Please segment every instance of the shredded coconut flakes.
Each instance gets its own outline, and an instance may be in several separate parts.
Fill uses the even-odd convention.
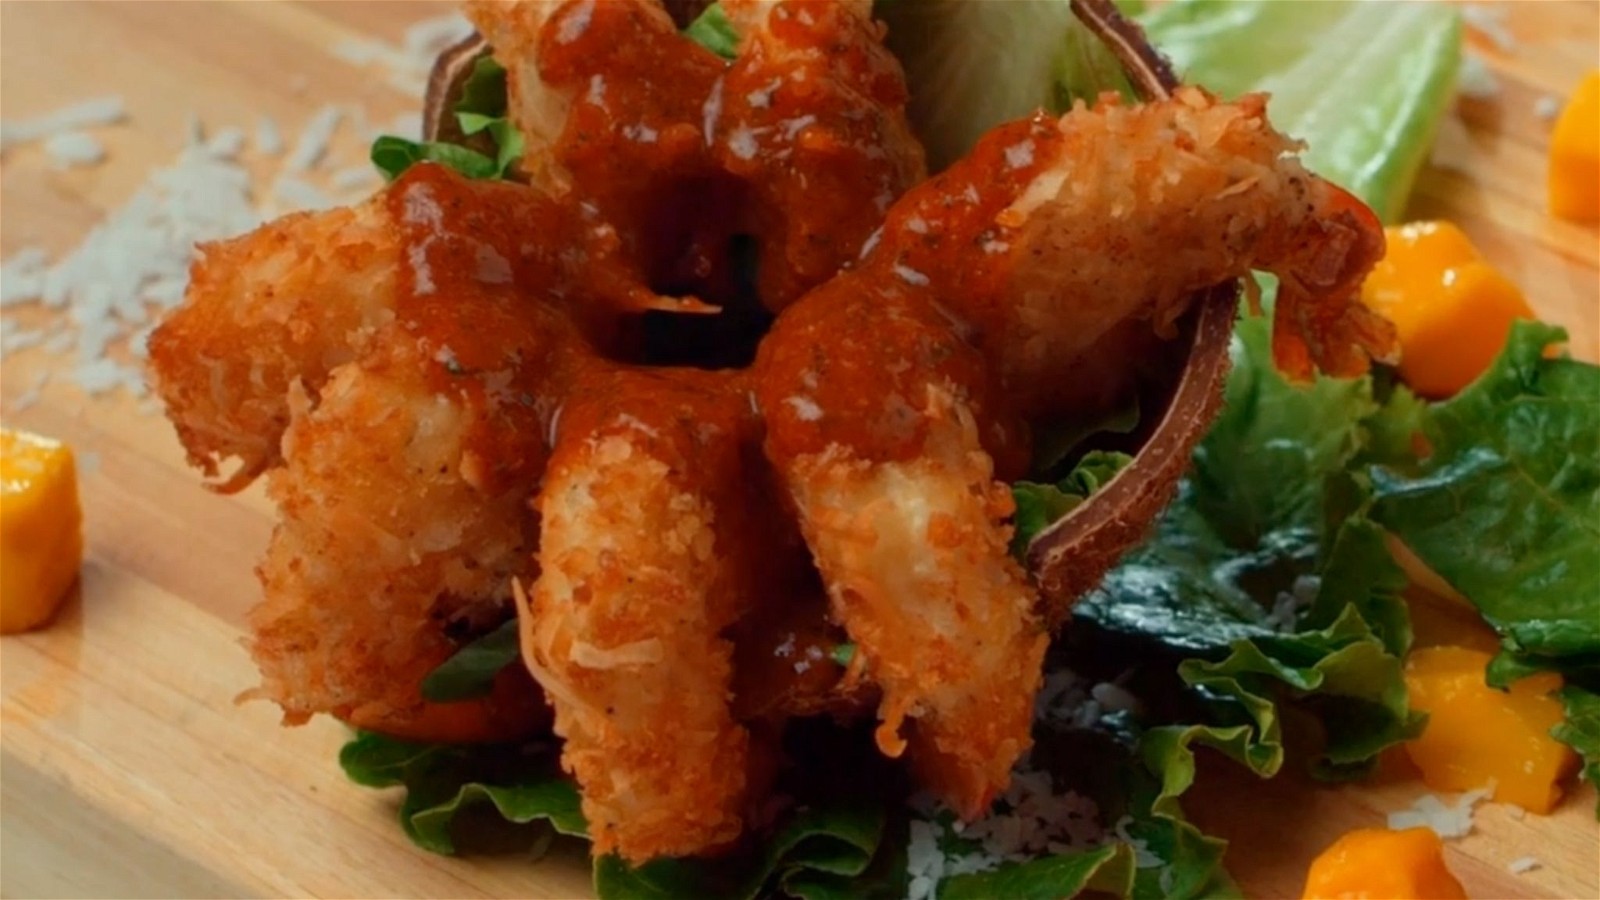
[[[343,111],[335,105],[325,105],[308,122],[285,165],[288,171],[296,173],[306,172],[314,168],[326,154],[338,125],[343,116]]]
[[[314,183],[283,170],[262,191],[238,159],[245,149],[246,131],[236,127],[222,127],[209,136],[198,116],[190,114],[184,133],[185,147],[172,163],[151,173],[144,186],[85,235],[77,247],[55,258],[43,247],[25,247],[0,263],[0,312],[31,304],[57,313],[44,328],[22,329],[12,319],[0,319],[0,344],[7,353],[36,348],[53,356],[71,352],[75,361],[61,373],[89,396],[122,389],[139,398],[147,392],[142,367],[149,333],[162,313],[182,302],[197,245],[249,232],[271,216],[301,209],[331,207],[335,198]],[[8,142],[45,136],[53,155],[88,160],[94,155],[87,144],[76,145],[73,128],[122,120],[126,114],[121,98],[110,97],[71,107],[41,119],[4,125]],[[308,122],[293,158],[285,161],[284,170],[296,165],[309,168],[326,154],[341,111],[327,106]],[[262,116],[255,127],[255,150],[263,155],[282,152],[282,137],[275,122]],[[376,182],[368,166],[338,170],[330,180],[336,192]],[[140,413],[158,413],[159,403],[141,403]],[[17,400],[33,401],[33,391],[24,391]],[[491,260],[485,272],[497,274]]]
[[[1032,769],[1025,758],[1014,771],[1010,785],[987,816],[964,825],[923,794],[913,798],[912,807],[923,817],[911,819],[907,864],[910,900],[934,900],[939,882],[947,877],[991,870],[1006,862],[1021,862],[1046,853],[1060,854],[1098,847],[1108,838],[1098,823],[1099,810],[1093,800],[1069,791],[1056,791],[1049,772]]]
[[[1462,58],[1458,76],[1458,92],[1465,97],[1481,100],[1493,99],[1500,94],[1500,82],[1482,59],[1469,51]]]
[[[57,135],[87,127],[121,123],[127,118],[127,109],[121,96],[109,95],[74,104],[44,115],[18,121],[0,122],[0,150],[16,145],[50,138]]]
[[[55,166],[62,169],[97,165],[105,159],[105,149],[103,144],[90,134],[80,131],[65,131],[53,135],[46,140],[43,146]]]
[[[254,137],[256,150],[264,155],[275,156],[285,151],[285,145],[281,130],[276,121],[269,116],[262,115],[258,120]]]
[[[1520,875],[1538,868],[1542,867],[1541,861],[1534,857],[1528,856],[1524,856],[1516,859],[1507,864],[1507,869],[1511,874]]]
[[[1390,813],[1387,819],[1388,828],[1398,830],[1415,827],[1427,827],[1443,838],[1448,839],[1464,837],[1473,831],[1473,815],[1475,806],[1493,793],[1493,784],[1484,788],[1463,793],[1453,805],[1448,805],[1435,794],[1424,794],[1408,809]]]

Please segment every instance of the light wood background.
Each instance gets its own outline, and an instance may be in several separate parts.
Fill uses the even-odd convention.
[[[35,406],[13,414],[11,403],[40,373],[65,363],[32,349],[7,355],[0,370],[5,424],[62,437],[80,450],[88,552],[78,593],[49,631],[0,640],[0,896],[585,897],[590,890],[581,848],[566,846],[536,866],[517,859],[444,859],[413,849],[393,821],[394,798],[347,784],[334,762],[343,731],[329,721],[281,731],[271,707],[232,702],[255,678],[239,640],[244,612],[258,596],[251,569],[269,534],[270,508],[257,489],[227,499],[201,491],[165,422],[126,397],[89,400],[58,381]],[[291,141],[308,115],[324,102],[359,103],[377,123],[413,108],[415,102],[387,86],[379,70],[353,68],[330,52],[339,41],[367,34],[397,41],[408,24],[443,11],[435,3],[25,3],[0,3],[0,114],[15,119],[106,93],[122,93],[133,113],[129,126],[102,130],[112,153],[106,165],[86,170],[54,171],[36,147],[10,151],[0,163],[0,245],[5,255],[35,243],[63,252],[178,151],[191,110],[212,126],[253,126],[259,112],[275,116]],[[1471,135],[1468,171],[1429,170],[1415,195],[1414,216],[1453,218],[1526,292],[1542,315],[1572,328],[1574,352],[1592,360],[1600,353],[1600,280],[1596,228],[1553,220],[1545,214],[1543,173],[1548,122],[1535,113],[1540,97],[1564,95],[1597,60],[1600,3],[1521,2],[1504,5],[1517,46],[1504,52],[1475,39],[1501,84],[1498,98],[1461,104]],[[1309,858],[1348,828],[1382,823],[1382,812],[1408,805],[1421,789],[1403,779],[1335,790],[1284,779],[1265,785],[1210,766],[1210,778],[1187,805],[1203,825],[1234,840],[1229,865],[1253,896],[1296,896]],[[1449,846],[1449,862],[1475,897],[1600,896],[1600,844],[1590,787],[1549,817],[1514,817],[1502,806],[1481,809],[1478,833]],[[365,143],[346,126],[331,165],[358,163]],[[1512,877],[1505,864],[1527,855],[1543,867]]]

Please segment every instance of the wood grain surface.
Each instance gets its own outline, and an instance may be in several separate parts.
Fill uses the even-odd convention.
[[[0,369],[4,423],[64,438],[80,451],[88,553],[77,594],[48,631],[0,640],[0,896],[587,897],[591,887],[581,847],[564,846],[535,866],[518,859],[446,859],[413,849],[395,824],[394,797],[349,785],[334,763],[343,728],[326,721],[284,731],[267,705],[233,703],[256,675],[239,642],[245,612],[258,598],[252,568],[268,537],[272,511],[257,488],[229,499],[201,491],[167,424],[127,397],[88,399],[58,378],[35,405],[17,412],[12,405],[40,373],[69,364],[38,349],[7,354]],[[212,125],[252,126],[261,112],[276,117],[290,137],[323,102],[356,103],[377,123],[417,107],[373,70],[350,66],[331,51],[342,40],[369,34],[397,41],[408,24],[448,9],[432,3],[28,3],[0,2],[0,115],[16,119],[110,92],[125,96],[133,117],[127,126],[104,130],[111,157],[99,168],[55,171],[36,146],[7,151],[0,165],[0,248],[6,256],[29,244],[64,252],[178,151],[191,110]],[[1600,353],[1600,258],[1595,227],[1552,220],[1544,211],[1544,165],[1549,122],[1535,112],[1541,97],[1562,96],[1599,60],[1600,3],[1521,2],[1504,5],[1513,48],[1472,40],[1499,80],[1499,96],[1460,104],[1470,135],[1466,171],[1428,170],[1419,183],[1412,214],[1455,219],[1527,294],[1543,317],[1569,326],[1575,353],[1592,360]],[[1381,824],[1384,812],[1408,805],[1421,789],[1403,778],[1335,789],[1283,777],[1266,785],[1210,764],[1188,806],[1205,827],[1234,840],[1228,863],[1252,897],[1297,896],[1309,858],[1349,827]],[[1475,835],[1449,845],[1449,861],[1474,897],[1600,897],[1600,839],[1587,786],[1550,817],[1514,817],[1506,807],[1482,807]],[[360,163],[365,141],[345,127],[330,166]],[[1506,863],[1528,855],[1543,866],[1513,877]],[[1429,606],[1428,616],[1460,616],[1446,607]]]

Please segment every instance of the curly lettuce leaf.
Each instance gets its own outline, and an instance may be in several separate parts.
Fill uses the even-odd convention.
[[[1552,735],[1577,751],[1583,760],[1584,777],[1592,784],[1600,785],[1600,694],[1586,687],[1568,684],[1560,693],[1564,705],[1565,721],[1552,730]]]
[[[1600,683],[1600,367],[1547,355],[1547,348],[1566,340],[1563,329],[1524,321],[1514,326],[1503,351],[1488,371],[1454,398],[1425,409],[1418,419],[1431,453],[1416,463],[1374,466],[1371,473],[1376,497],[1371,514],[1474,605],[1500,636],[1503,651],[1491,665],[1487,680],[1499,687],[1534,671],[1559,671],[1569,680],[1563,694],[1568,720],[1552,733],[1582,753],[1592,778],[1600,767],[1600,702],[1589,688]]]
[[[390,135],[377,137],[371,148],[370,160],[391,181],[397,178],[413,165],[423,162],[431,162],[446,165],[465,177],[473,179],[492,179],[498,177],[496,161],[474,150],[443,142],[418,142]]]
[[[887,843],[890,786],[898,784],[865,742],[846,735],[829,735],[830,744],[815,745],[836,768],[809,772],[809,777],[783,788],[796,803],[771,831],[733,853],[717,859],[662,859],[632,868],[613,855],[594,859],[595,888],[601,899],[711,897],[746,900],[775,891],[816,900],[843,897],[897,898],[905,895],[904,841]],[[352,782],[374,788],[403,787],[398,817],[407,836],[421,848],[445,855],[515,851],[540,855],[556,834],[588,837],[576,784],[560,772],[555,745],[544,743],[517,745],[460,745],[417,743],[362,731],[341,748],[340,765]]]
[[[939,898],[1068,897],[1087,891],[1124,898],[1175,898],[1230,897],[1239,895],[1221,865],[1225,842],[1205,835],[1185,819],[1177,797],[1193,782],[1194,766],[1189,744],[1205,742],[1226,750],[1249,743],[1248,728],[1214,729],[1207,726],[1151,730],[1142,735],[1129,717],[1118,713],[1090,727],[1043,720],[1031,763],[1048,771],[1056,791],[1070,791],[1095,802],[1104,844],[1017,861],[1006,861],[989,870],[952,876],[936,885]],[[941,827],[938,845],[953,859],[981,851],[981,844],[951,830],[949,813],[936,820]]]
[[[1349,477],[1349,468],[1369,443],[1367,421],[1379,411],[1369,379],[1320,379],[1308,388],[1289,384],[1271,364],[1269,321],[1248,317],[1236,329],[1224,410],[1195,453],[1194,468],[1147,544],[1130,554],[1075,610],[1076,618],[1127,639],[1135,647],[1187,657],[1177,668],[1182,680],[1206,698],[1204,725],[1250,727],[1249,762],[1260,774],[1272,775],[1284,761],[1279,704],[1293,703],[1320,719],[1327,740],[1312,769],[1326,778],[1360,772],[1382,748],[1413,735],[1421,724],[1408,708],[1399,659],[1411,642],[1409,620],[1400,595],[1406,579],[1386,548],[1382,532],[1363,513],[1362,485]]]
[[[655,898],[671,900],[688,897],[714,897],[729,900],[754,900],[769,884],[787,893],[786,882],[803,882],[819,873],[850,879],[866,872],[877,851],[884,831],[887,809],[880,799],[834,797],[831,801],[799,810],[762,845],[758,852],[738,859],[659,859],[631,868],[616,855],[596,859],[594,873],[596,892],[602,898]]]
[[[1330,779],[1363,772],[1382,749],[1416,734],[1422,721],[1409,710],[1400,662],[1412,635],[1401,593],[1406,579],[1389,554],[1383,531],[1366,517],[1367,487],[1355,474],[1365,460],[1387,453],[1411,420],[1397,409],[1389,421],[1369,379],[1290,385],[1271,364],[1269,321],[1255,317],[1240,322],[1232,348],[1233,364],[1224,411],[1195,454],[1195,466],[1148,543],[1133,552],[1077,607],[1069,636],[1115,646],[1116,666],[1135,663],[1184,698],[1129,743],[1136,764],[1099,772],[1094,782],[1115,786],[1095,799],[1104,809],[1121,809],[1130,817],[1121,833],[1143,845],[1130,882],[1110,892],[1131,897],[1238,897],[1221,863],[1226,843],[1202,833],[1182,817],[1181,798],[1196,778],[1195,751],[1203,745],[1244,765],[1261,777],[1273,777],[1285,764],[1284,706],[1292,705],[1320,724],[1324,740],[1312,762],[1312,773]],[[1062,896],[1083,885],[1067,877],[1086,871],[1116,874],[1116,852],[1100,851],[1009,864],[947,881],[940,894]]]
[[[1114,844],[1077,853],[1049,856],[1027,862],[1007,865],[990,872],[964,874],[949,879],[940,886],[939,896],[947,900],[985,900],[996,897],[1014,898],[1018,900],[1054,900],[1090,891],[1124,897],[1132,895],[1136,868],[1135,854],[1127,844]]]
[[[455,113],[491,116],[505,116],[508,106],[508,88],[506,70],[492,55],[484,55],[475,60],[472,70],[463,84],[461,94],[454,109]]]
[[[903,897],[905,893],[905,835],[893,820],[902,781],[878,753],[865,730],[841,730],[816,722],[797,722],[786,736],[786,750],[796,759],[812,763],[782,775],[774,793],[792,798],[792,807],[765,833],[753,835],[733,852],[715,859],[658,859],[633,868],[614,855],[595,860],[595,889],[601,898],[670,898],[697,897],[742,900],[781,894],[826,900],[832,897]]]
[[[525,151],[525,139],[512,121],[504,115],[494,116],[465,112],[456,114],[463,133],[469,136],[481,133],[487,133],[497,149],[494,161],[494,178],[503,178],[522,157]]]
[[[1427,158],[1438,126],[1451,106],[1462,52],[1460,12],[1449,3],[1261,2],[1257,0],[1180,0],[1154,6],[1141,20],[1152,42],[1172,59],[1182,76],[1229,99],[1253,90],[1270,93],[1269,114],[1276,129],[1307,142],[1307,168],[1347,188],[1371,206],[1386,223],[1401,217],[1416,177]]]
[[[508,745],[453,745],[410,742],[362,731],[341,749],[340,764],[349,779],[366,787],[404,787],[405,795],[398,810],[402,828],[414,844],[439,854],[505,851],[509,849],[542,850],[555,833],[582,836],[586,831],[575,786],[558,771],[554,747],[546,744]]]
[[[1195,746],[1207,746],[1252,769],[1263,778],[1273,773],[1262,767],[1250,729],[1243,727],[1222,727],[1190,724],[1154,728],[1139,736],[1137,751],[1147,776],[1134,781],[1131,792],[1135,812],[1125,830],[1128,836],[1138,841],[1162,864],[1138,869],[1133,894],[1134,900],[1156,900],[1160,898],[1234,898],[1242,896],[1221,864],[1228,843],[1204,834],[1184,818],[1179,798],[1195,782]]]
[[[1565,358],[1546,359],[1545,348],[1566,339],[1562,329],[1536,323],[1517,323],[1491,370],[1455,397],[1430,409],[1422,426],[1432,450],[1412,475],[1379,466],[1372,471],[1376,494],[1373,517],[1400,538],[1437,573],[1474,603],[1513,654],[1555,660],[1600,655],[1600,368]]]

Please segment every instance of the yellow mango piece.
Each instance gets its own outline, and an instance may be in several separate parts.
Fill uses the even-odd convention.
[[[1427,828],[1412,828],[1407,830],[1361,829],[1346,833],[1314,860],[1309,870],[1304,895],[1305,900],[1464,900],[1468,895],[1445,865],[1440,838]]]
[[[1455,792],[1481,788],[1492,783],[1496,801],[1514,804],[1533,813],[1548,813],[1561,798],[1563,780],[1577,768],[1577,754],[1548,734],[1563,719],[1563,707],[1554,694],[1563,682],[1558,673],[1542,673],[1517,681],[1505,692],[1485,685],[1485,670],[1493,655],[1488,652],[1458,647],[1435,647],[1416,650],[1407,657],[1405,673],[1412,708],[1429,713],[1429,722],[1421,736],[1403,745],[1428,786],[1436,790]]]
[[[1386,228],[1387,252],[1363,284],[1362,301],[1395,325],[1402,355],[1397,369],[1403,381],[1420,395],[1436,399],[1452,396],[1485,372],[1504,345],[1514,320],[1536,318],[1520,290],[1488,263],[1456,225],[1445,221],[1424,221]]]
[[[0,634],[9,634],[36,628],[50,619],[77,577],[82,558],[81,517],[74,460],[71,450],[61,443],[29,433],[0,428]]]
[[[1551,134],[1547,185],[1550,211],[1553,215],[1576,220],[1592,220],[1600,218],[1600,68],[1590,72],[1578,86],[1566,103]]]

